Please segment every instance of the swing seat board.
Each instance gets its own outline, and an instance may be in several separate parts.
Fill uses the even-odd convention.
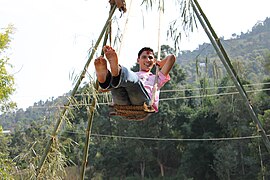
[[[152,113],[156,112],[155,111],[152,106],[148,106],[144,103],[145,104],[140,106],[130,105],[109,105],[110,109],[111,107],[111,112],[108,114],[111,116],[121,116],[127,119],[132,120],[143,120]]]

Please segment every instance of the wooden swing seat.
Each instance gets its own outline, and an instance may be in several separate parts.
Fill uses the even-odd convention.
[[[136,120],[138,121],[143,120],[152,113],[156,112],[155,111],[153,107],[151,106],[146,105],[146,103],[142,104],[144,105],[122,105],[110,104],[109,107],[113,109],[112,110],[110,113],[110,116],[120,116],[130,120]]]
[[[145,103],[142,105],[125,105],[109,104],[109,108],[110,110],[109,115],[112,116],[120,116],[125,118],[126,119],[131,120],[135,120],[139,121],[143,120],[152,113],[155,113],[155,109],[151,106],[150,106]],[[109,92],[111,91],[107,89],[102,89],[100,87],[98,91],[102,93]]]

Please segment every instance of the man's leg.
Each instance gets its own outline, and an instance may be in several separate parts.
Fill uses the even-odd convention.
[[[116,89],[120,88],[124,88],[127,93],[128,97],[129,100],[132,105],[142,105],[145,103],[149,104],[150,98],[147,92],[143,86],[136,73],[124,67],[121,67],[121,70],[119,76],[118,75],[119,82],[116,84],[113,83],[114,81],[114,77],[112,81],[112,85]]]
[[[118,63],[118,59],[117,55],[115,51],[112,47],[108,46],[104,46],[103,50],[109,62],[111,70],[112,78],[111,84],[114,88],[112,89],[112,93],[113,99],[115,104],[120,104],[124,105],[123,101],[124,102],[127,103],[128,101],[133,105],[143,105],[144,102],[148,103],[149,99],[150,99],[148,94],[142,85],[137,75],[133,72],[124,67],[120,67]]]
[[[113,102],[114,104],[121,105],[131,105],[131,103],[129,99],[128,93],[125,88],[121,87],[117,87],[119,88],[112,88],[111,91]]]

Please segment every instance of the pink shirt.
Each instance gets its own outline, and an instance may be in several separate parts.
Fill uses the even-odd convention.
[[[140,71],[138,72],[136,72],[140,80],[144,86],[144,87],[148,93],[150,97],[151,98],[152,98],[153,84],[154,86],[155,79],[155,75],[150,72]],[[153,102],[153,107],[157,113],[158,110],[158,106],[159,100],[160,88],[164,86],[164,84],[170,80],[170,78],[169,74],[166,76],[160,72],[159,73],[158,82],[157,86],[157,90],[155,95],[154,104]]]

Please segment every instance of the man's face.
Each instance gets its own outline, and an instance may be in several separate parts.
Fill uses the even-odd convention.
[[[143,51],[139,58],[138,57],[137,61],[140,67],[140,70],[143,71],[149,72],[153,67],[155,63],[154,54],[150,51]]]

